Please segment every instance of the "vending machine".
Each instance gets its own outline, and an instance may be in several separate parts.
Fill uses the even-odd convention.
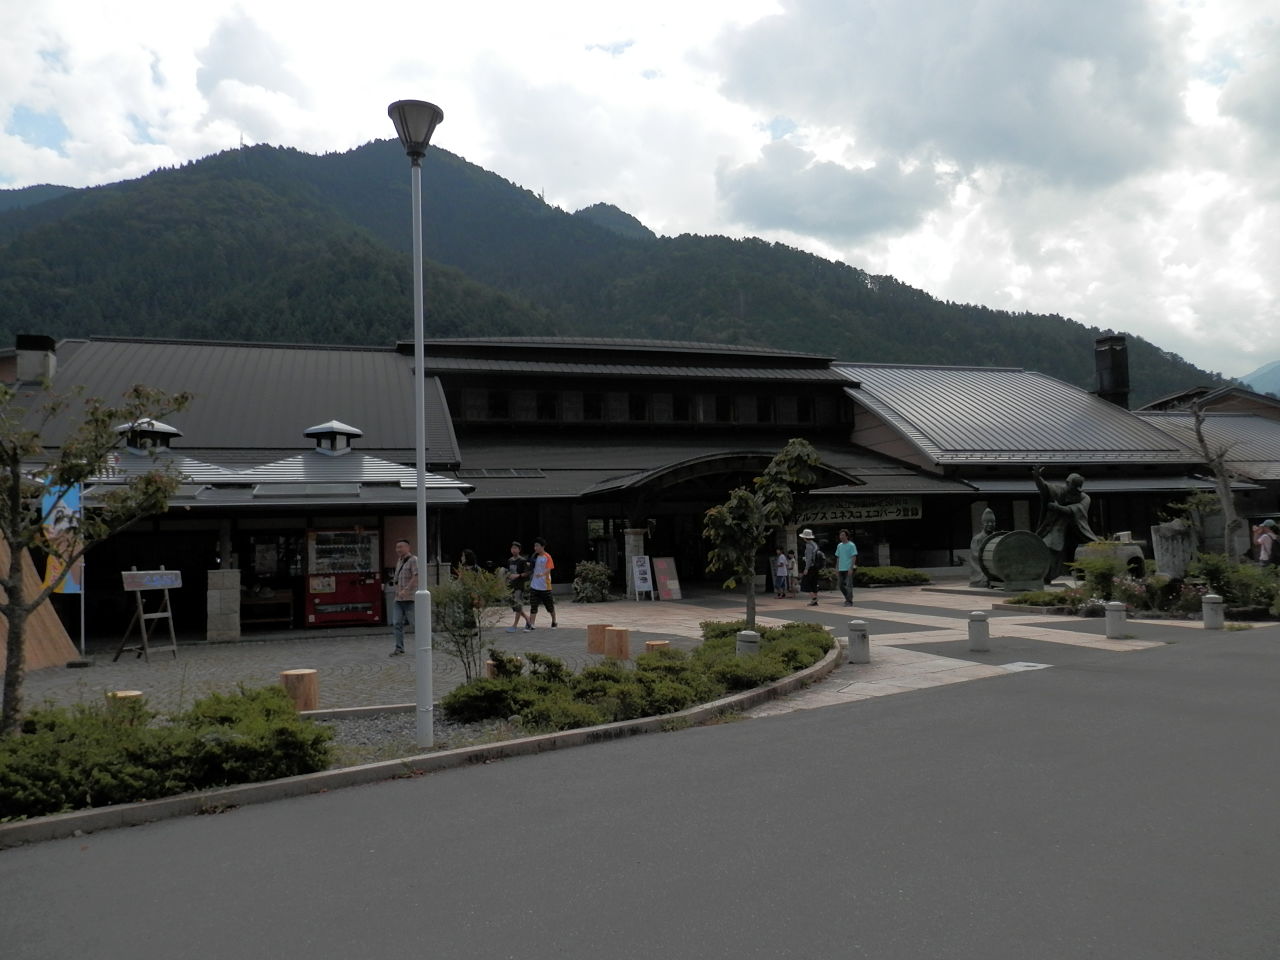
[[[360,530],[314,530],[307,533],[307,569],[305,601],[305,623],[309,626],[364,624],[378,624],[383,622],[383,585],[379,565],[379,538],[378,533]]]

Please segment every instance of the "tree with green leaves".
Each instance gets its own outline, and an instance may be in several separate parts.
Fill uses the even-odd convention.
[[[0,736],[17,729],[24,672],[25,630],[29,616],[55,592],[89,548],[142,517],[165,510],[182,477],[157,459],[153,468],[120,483],[96,487],[91,502],[82,504],[80,517],[51,537],[45,493],[79,487],[103,472],[112,454],[125,440],[121,424],[136,424],[181,410],[191,399],[187,394],[169,395],[141,385],[131,388],[118,404],[109,404],[93,397],[77,403],[74,396],[53,394],[46,388],[21,388],[0,384],[0,532],[9,547],[9,565],[0,574],[0,615],[5,621],[6,656]],[[58,560],[62,571],[32,594],[23,579],[23,557],[32,550]],[[43,441],[52,423],[73,415],[74,424],[58,449],[47,448]]]
[[[461,568],[454,578],[431,588],[433,615],[433,645],[457,658],[462,667],[466,682],[480,678],[486,631],[492,629],[509,605],[510,587],[504,571],[489,572],[484,570]]]
[[[800,438],[794,438],[771,460],[763,473],[752,481],[751,490],[741,486],[731,491],[727,502],[709,509],[705,516],[703,536],[712,543],[707,569],[708,573],[726,573],[724,586],[730,590],[745,583],[747,627],[754,630],[756,619],[755,586],[756,557],[765,544],[770,530],[787,522],[793,513],[795,493],[811,488],[817,479],[821,458],[811,444]]]

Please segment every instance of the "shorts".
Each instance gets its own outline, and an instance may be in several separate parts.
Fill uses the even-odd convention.
[[[511,591],[509,601],[512,612],[522,612],[524,604],[524,590],[522,586],[516,586]]]
[[[536,614],[540,604],[544,606],[549,613],[554,617],[555,608],[551,590],[540,590],[530,588],[530,613]]]

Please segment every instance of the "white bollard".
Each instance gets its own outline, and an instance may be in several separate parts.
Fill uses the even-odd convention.
[[[1109,639],[1121,639],[1125,638],[1126,607],[1124,603],[1117,601],[1110,601],[1105,604],[1105,636]]]
[[[982,611],[974,611],[969,613],[968,633],[969,637],[969,652],[990,652],[990,630],[987,613]]]
[[[736,655],[740,657],[758,654],[760,649],[760,637],[757,632],[744,630],[737,633],[736,638]]]
[[[1202,612],[1203,628],[1207,630],[1221,630],[1225,628],[1225,618],[1224,599],[1220,595],[1212,594],[1206,594],[1202,600]]]
[[[866,622],[862,620],[850,620],[848,624],[848,641],[846,655],[846,663],[867,664],[871,663],[869,643],[869,632]]]

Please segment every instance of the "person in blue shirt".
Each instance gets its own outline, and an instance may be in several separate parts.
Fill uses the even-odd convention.
[[[857,546],[851,539],[847,529],[840,529],[839,534],[839,541],[835,549],[838,583],[840,589],[844,597],[844,607],[852,606],[852,594],[853,578],[857,563]]]

